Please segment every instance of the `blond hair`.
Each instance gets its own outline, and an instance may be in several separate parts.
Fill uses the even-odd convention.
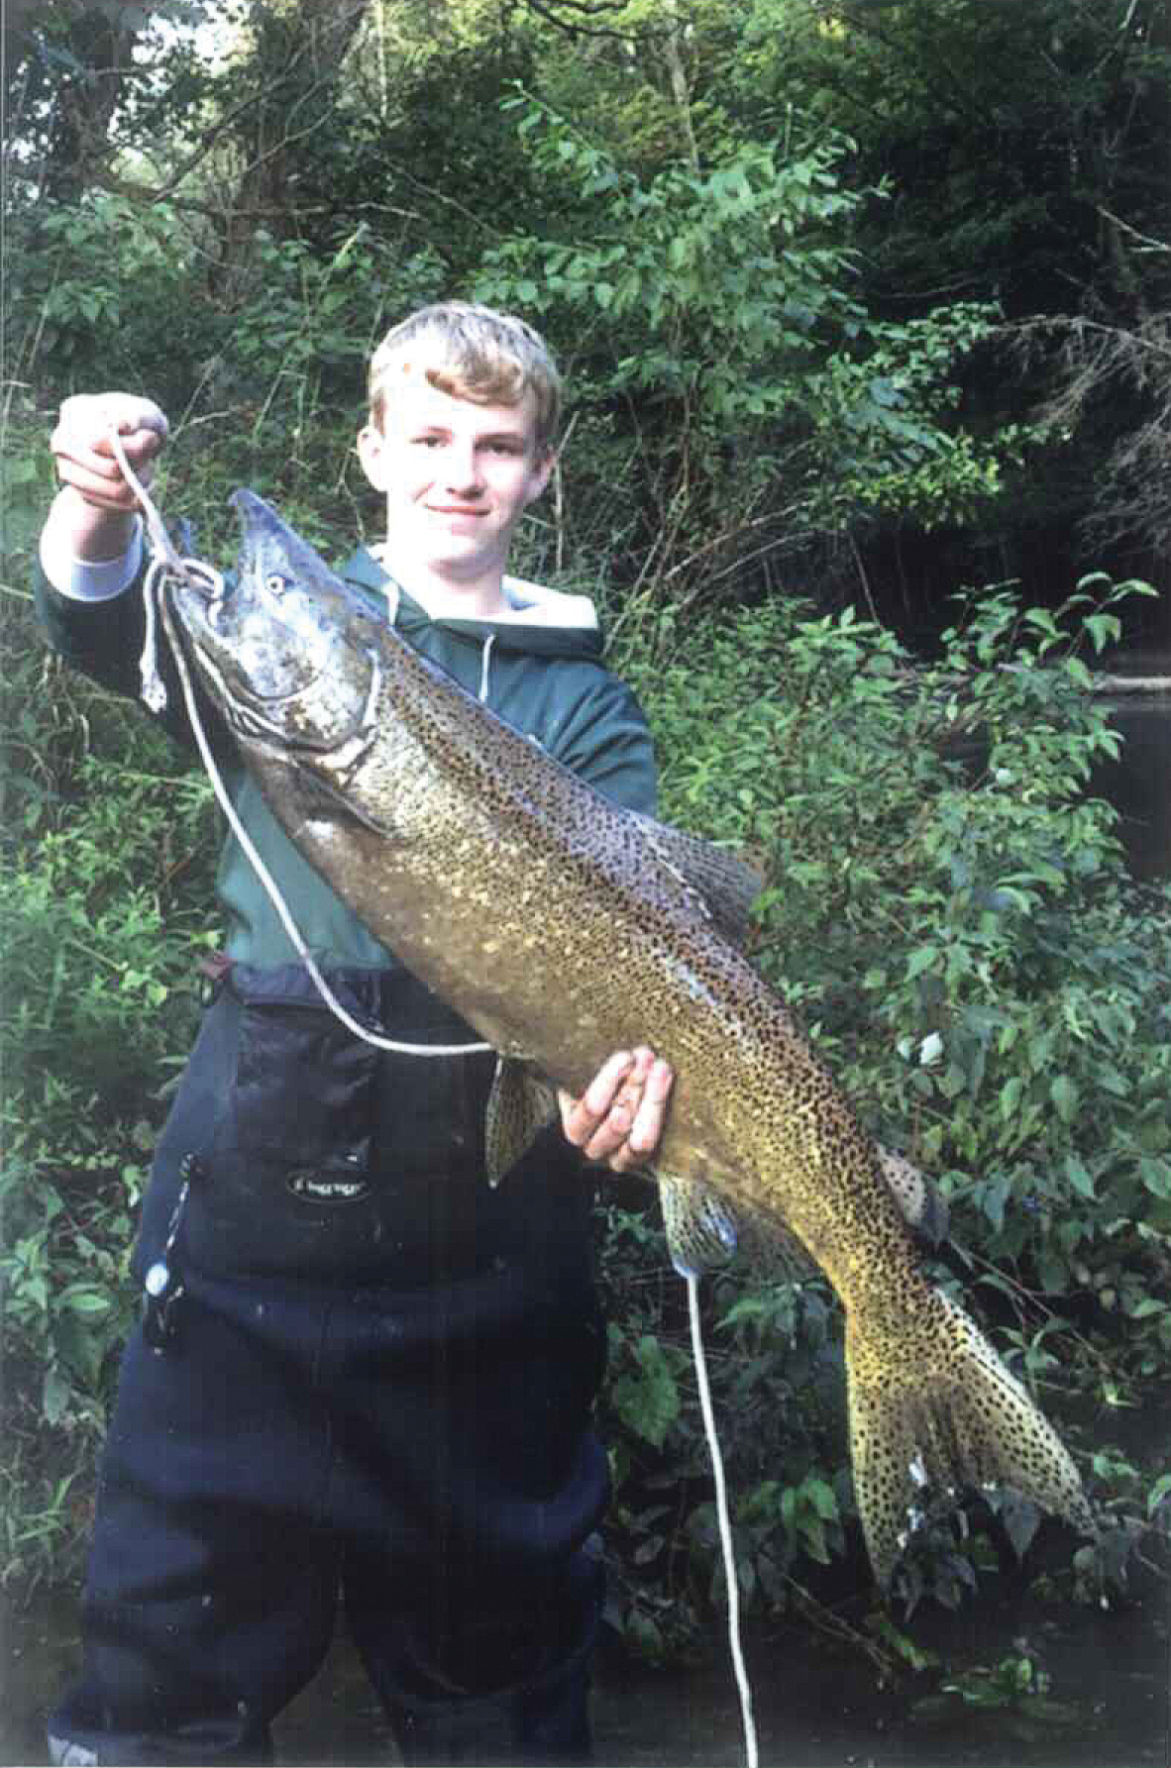
[[[561,407],[561,378],[548,347],[538,332],[523,319],[479,304],[450,301],[425,306],[391,329],[379,344],[370,362],[368,382],[371,422],[380,432],[395,380],[421,370],[429,384],[450,395],[479,404],[518,405],[530,389],[536,405],[534,444],[538,459],[548,454],[554,444]]]

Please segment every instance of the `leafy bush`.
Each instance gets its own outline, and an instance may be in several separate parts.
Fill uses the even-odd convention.
[[[994,307],[961,302],[905,324],[880,321],[858,300],[853,230],[866,203],[883,193],[850,189],[842,170],[853,144],[835,132],[791,126],[774,140],[724,145],[704,167],[679,158],[642,174],[535,99],[513,100],[539,176],[562,184],[565,204],[554,231],[517,233],[486,251],[473,285],[479,298],[537,315],[572,357],[583,425],[574,447],[574,506],[587,509],[594,550],[607,521],[623,541],[633,520],[637,539],[621,570],[673,597],[703,593],[771,553],[843,533],[880,513],[914,518],[929,526],[969,518],[999,492],[1001,463],[1018,458],[1025,431],[1005,426],[983,439],[957,427],[955,365],[992,331]],[[642,522],[617,496],[625,480],[640,489]]]
[[[116,1351],[126,1334],[136,1299],[127,1272],[135,1209],[172,1077],[192,1038],[196,996],[195,955],[205,934],[215,840],[208,787],[134,711],[60,667],[43,649],[26,602],[10,597],[0,622],[6,689],[1,785],[5,808],[0,906],[3,1161],[0,1165],[0,1323],[4,1340],[6,1417],[0,1478],[5,1494],[0,1581],[66,1575],[78,1566]]]

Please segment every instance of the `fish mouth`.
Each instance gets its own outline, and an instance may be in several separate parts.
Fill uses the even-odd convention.
[[[222,616],[232,594],[232,588],[218,572],[214,578],[204,579],[200,577],[186,579],[180,587],[187,597],[194,601],[196,614],[217,636],[222,636]],[[189,601],[187,610],[189,619],[192,611]]]
[[[341,586],[315,551],[256,494],[241,488],[232,497],[243,530],[235,580],[176,584],[178,606],[188,643],[228,725],[239,737],[322,757],[361,755],[372,737],[383,673],[374,645],[368,643]]]
[[[224,616],[231,603],[234,588],[218,574],[215,581],[193,576],[177,577],[168,586],[172,606],[179,613],[187,644],[201,660],[205,659],[208,649],[218,650],[230,644],[230,635],[226,629]]]

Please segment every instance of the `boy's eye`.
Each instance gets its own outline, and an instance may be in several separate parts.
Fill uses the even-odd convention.
[[[477,445],[478,449],[494,454],[515,457],[523,455],[524,445],[520,440],[508,437],[492,437]],[[412,445],[425,450],[435,450],[447,446],[448,438],[441,434],[420,434],[411,439]]]

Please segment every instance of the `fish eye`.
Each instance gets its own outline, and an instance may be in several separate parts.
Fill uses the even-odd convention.
[[[269,593],[276,597],[280,597],[285,594],[289,586],[288,581],[278,573],[273,573],[267,577],[265,586]]]

